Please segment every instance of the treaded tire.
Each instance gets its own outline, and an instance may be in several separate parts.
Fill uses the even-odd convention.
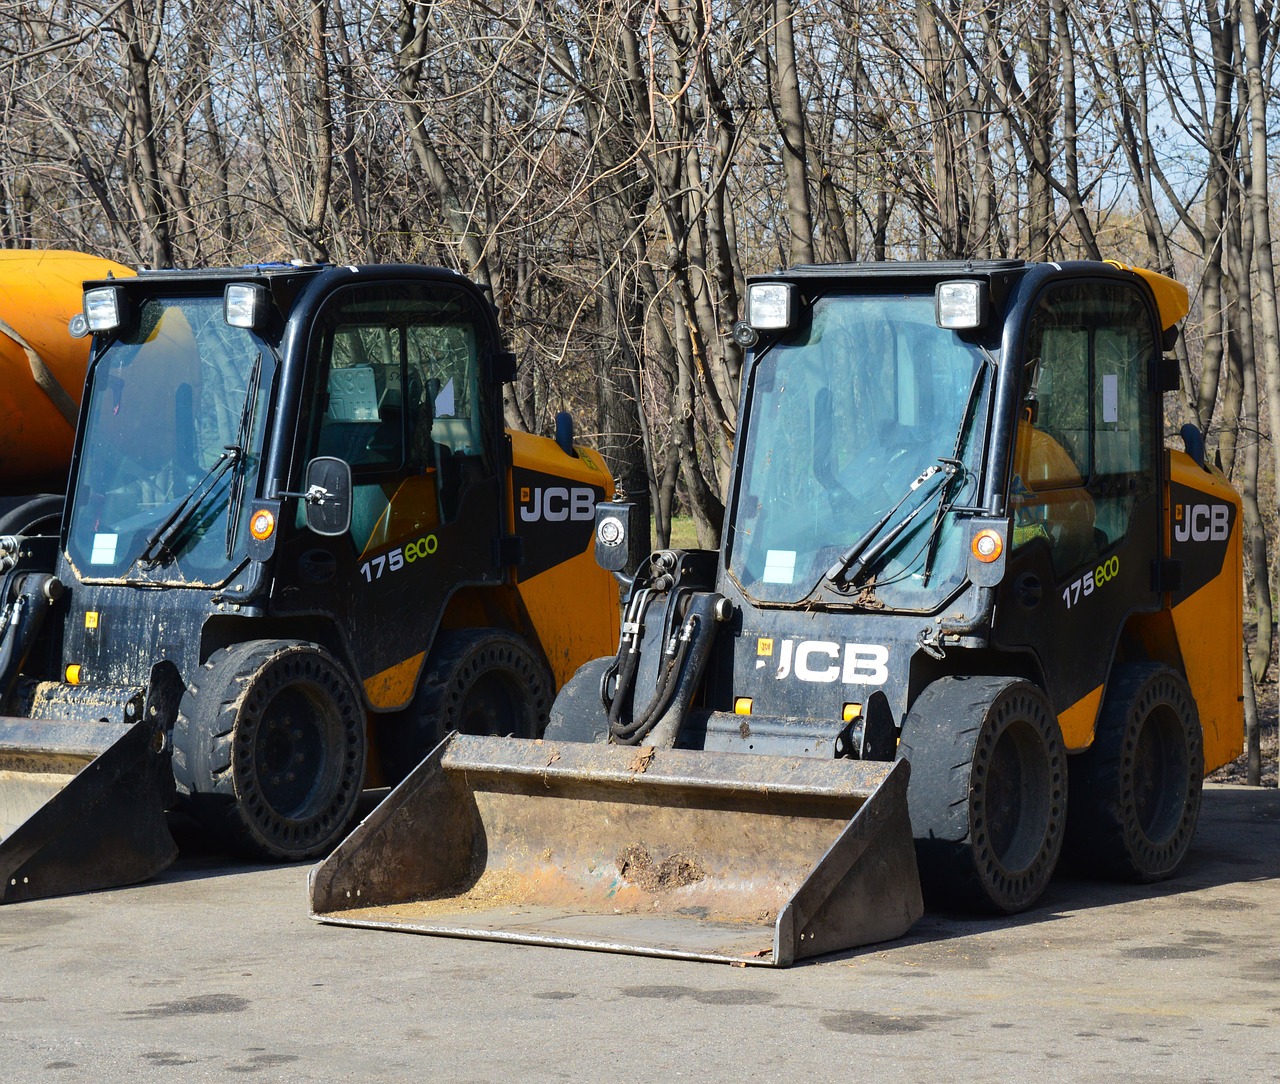
[[[1067,763],[1059,727],[1045,693],[1032,683],[1014,677],[945,677],[930,684],[915,701],[905,722],[897,756],[910,760],[909,808],[922,882],[929,899],[936,905],[1014,914],[1036,904],[1055,870],[1063,842],[1068,800]]]
[[[187,687],[174,730],[173,769],[180,803],[221,843],[245,855],[277,861],[301,861],[327,853],[344,835],[363,787],[366,756],[365,713],[360,695],[347,672],[322,646],[302,641],[249,641],[215,652]]]
[[[602,695],[602,685],[606,676],[616,661],[613,655],[588,661],[577,670],[556,695],[543,736],[548,740],[606,744],[609,736],[608,714]]]
[[[384,774],[391,785],[400,782],[451,730],[471,734],[537,738],[546,726],[553,696],[553,681],[543,660],[525,640],[509,632],[493,628],[441,633],[428,659],[411,705],[404,711],[383,721],[379,731],[379,746]]]
[[[1139,883],[1148,883],[1172,876],[1184,859],[1195,834],[1201,802],[1203,769],[1203,737],[1196,706],[1187,683],[1178,672],[1158,663],[1117,665],[1109,684],[1092,747],[1073,759],[1067,844],[1073,863],[1084,873]]]
[[[64,499],[61,495],[46,494],[32,497],[0,516],[0,535],[57,535],[60,529],[64,506]]]

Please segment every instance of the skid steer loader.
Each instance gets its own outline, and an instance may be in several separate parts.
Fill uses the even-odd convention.
[[[613,648],[618,629],[617,584],[591,557],[594,506],[614,492],[601,457],[573,444],[570,425],[556,441],[503,429],[502,384],[514,377],[515,357],[503,349],[493,307],[475,284],[450,271],[422,266],[273,266],[149,273],[88,283],[81,319],[94,337],[60,530],[0,536],[0,868],[0,903],[135,882],[162,870],[176,854],[165,811],[183,810],[225,847],[262,860],[314,859],[343,837],[363,788],[397,783],[450,731],[537,737],[556,689],[585,661]]]
[[[734,329],[747,354],[735,468],[720,552],[657,551],[632,578],[617,656],[587,663],[559,694],[541,745],[450,737],[311,876],[312,914],[324,922],[779,965],[903,933],[921,911],[920,883],[939,904],[1018,913],[1038,901],[1066,845],[1088,871],[1146,883],[1174,873],[1195,833],[1203,775],[1241,750],[1241,502],[1188,429],[1184,451],[1164,447],[1162,393],[1177,386],[1177,362],[1167,356],[1189,304],[1186,289],[1163,276],[1114,264],[997,262],[803,266],[749,281],[747,319]],[[597,508],[597,560],[618,571],[632,517],[622,502]]]

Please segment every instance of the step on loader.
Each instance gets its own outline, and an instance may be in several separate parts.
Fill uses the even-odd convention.
[[[258,860],[314,860],[345,836],[362,789],[400,782],[450,731],[536,739],[544,728],[555,690],[584,662],[612,648],[618,634],[617,584],[591,557],[594,506],[613,495],[612,481],[598,453],[573,445],[571,424],[556,441],[503,429],[502,385],[515,377],[515,356],[503,349],[493,307],[479,287],[449,270],[412,266],[268,266],[192,271],[158,271],[89,281],[75,329],[93,333],[64,510],[39,524],[25,512],[23,529],[0,539],[0,903],[130,883],[160,872],[176,854],[166,814],[183,811],[220,846]]]
[[[1162,394],[1177,387],[1176,333],[1189,308],[1187,290],[1163,276],[1110,263],[971,262],[806,266],[752,280],[736,340],[748,346],[734,471],[720,551],[657,551],[633,574],[617,654],[585,664],[559,694],[541,745],[450,737],[310,876],[312,915],[327,923],[778,965],[903,934],[921,912],[920,886],[939,907],[1015,914],[1040,901],[1065,846],[1083,872],[1147,883],[1176,873],[1195,835],[1203,776],[1241,750],[1241,503],[1189,428],[1182,450],[1164,446]],[[632,510],[622,501],[597,508],[596,559],[622,575]]]

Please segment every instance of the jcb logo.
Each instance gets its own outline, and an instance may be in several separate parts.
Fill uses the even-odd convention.
[[[789,677],[793,671],[796,678],[805,682],[880,685],[888,681],[887,663],[890,651],[884,646],[876,644],[839,643],[826,641],[802,641],[798,643],[788,639],[781,641],[776,678],[780,680]],[[758,647],[759,655],[772,654],[772,641],[767,652]],[[757,666],[763,668],[763,660],[758,655]]]
[[[550,487],[544,488],[522,487],[520,491],[520,517],[525,522],[545,521],[554,522],[594,520],[595,491],[586,487]]]
[[[1197,542],[1226,540],[1229,533],[1229,509],[1227,505],[1219,504],[1179,504],[1174,506],[1174,539],[1179,542],[1195,541]]]

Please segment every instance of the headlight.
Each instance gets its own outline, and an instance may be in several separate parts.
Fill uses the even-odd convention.
[[[790,327],[793,321],[794,299],[794,287],[788,283],[752,283],[748,289],[747,323],[757,331],[772,330],[784,330]]]
[[[268,315],[269,297],[268,291],[262,286],[257,284],[228,284],[224,292],[224,320],[229,326],[253,330],[260,330],[265,327]]]
[[[101,287],[88,290],[84,293],[83,312],[89,331],[97,333],[115,330],[124,324],[127,303],[122,290],[116,287]]]
[[[968,330],[984,327],[987,317],[987,292],[984,283],[977,281],[942,282],[937,286],[935,296],[935,307],[936,323],[940,328],[954,330]]]

